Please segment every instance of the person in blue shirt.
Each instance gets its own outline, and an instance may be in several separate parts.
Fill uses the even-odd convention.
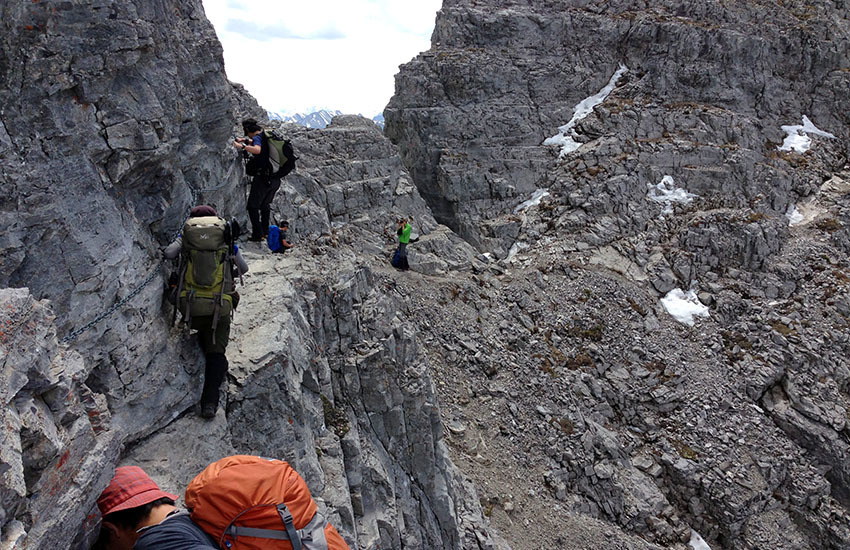
[[[287,233],[289,229],[288,221],[283,221],[280,225],[280,231],[279,238],[280,248],[275,252],[280,253],[284,253],[290,249],[294,246],[288,239]]]
[[[281,185],[281,178],[273,176],[269,156],[269,148],[262,128],[255,119],[248,118],[242,121],[243,130],[246,137],[235,140],[233,145],[236,149],[245,151],[253,156],[245,170],[253,174],[247,204],[247,208],[252,228],[250,241],[259,242],[266,238],[269,230],[271,206],[275,195]]]

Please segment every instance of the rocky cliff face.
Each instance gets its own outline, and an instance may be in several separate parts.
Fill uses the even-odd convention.
[[[638,208],[649,184],[657,184],[665,174],[686,183],[688,190],[722,205],[781,214],[801,196],[809,196],[828,170],[840,166],[847,153],[847,6],[842,2],[819,2],[802,6],[753,1],[728,6],[721,2],[601,2],[573,1],[531,2],[525,1],[446,1],[437,20],[432,49],[405,65],[396,80],[396,93],[385,111],[388,135],[400,145],[405,162],[437,217],[479,248],[506,255],[517,236],[517,223],[508,215],[539,188],[560,189],[582,224],[598,226],[583,236],[598,245],[621,233],[615,221],[624,208]],[[825,165],[800,167],[795,155],[776,151],[785,138],[782,125],[799,125],[805,115],[838,139],[824,139],[819,154]],[[616,91],[594,114],[575,121],[567,135],[582,149],[558,160],[559,147],[542,144],[570,122],[575,107],[604,88],[621,65],[629,69],[616,81]],[[630,224],[639,229],[656,213],[639,211]],[[594,220],[580,218],[586,210]]]
[[[0,548],[87,548],[98,527],[95,500],[119,462],[143,465],[161,484],[178,493],[205,464],[233,452],[283,457],[292,462],[352,547],[503,547],[488,529],[473,488],[458,475],[445,447],[433,385],[415,337],[399,316],[400,302],[360,258],[386,254],[394,215],[414,215],[425,243],[444,254],[423,254],[414,265],[433,274],[471,265],[475,253],[432,218],[393,147],[368,120],[346,118],[322,133],[288,127],[301,160],[279,195],[278,215],[289,217],[299,248],[285,259],[266,257],[258,244],[244,247],[251,266],[235,326],[227,393],[218,419],[202,424],[195,415],[203,363],[194,340],[170,325],[170,308],[162,306],[162,287],[169,265],[160,264],[160,248],[175,236],[189,206],[211,201],[222,214],[244,217],[243,167],[228,143],[241,117],[263,113],[242,87],[226,81],[219,43],[198,1],[45,2],[2,4],[0,154],[5,192],[1,208],[0,341],[2,348],[2,419],[0,463]]]
[[[850,393],[848,389],[848,108],[850,23],[845,2],[789,3],[535,1],[446,1],[437,19],[432,48],[401,68],[386,116],[387,129],[434,214],[480,250],[505,259],[470,279],[415,293],[420,307],[435,300],[445,306],[419,325],[444,384],[441,393],[455,461],[474,479],[510,543],[529,535],[514,525],[553,510],[563,511],[529,534],[544,547],[588,547],[587,538],[563,534],[583,515],[613,522],[647,540],[670,547],[689,540],[691,527],[722,548],[847,548]],[[508,490],[491,481],[502,471],[518,472]],[[682,316],[686,308],[705,317]]]
[[[138,464],[176,493],[205,465],[229,453],[253,453],[286,458],[303,474],[321,507],[355,548],[683,548],[695,528],[716,548],[847,548],[850,544],[850,362],[850,198],[847,158],[848,25],[845,3],[701,3],[446,1],[438,18],[433,48],[403,68],[387,116],[389,143],[368,119],[339,117],[323,131],[284,125],[301,160],[279,192],[274,215],[290,220],[295,250],[271,257],[259,244],[242,243],[250,267],[233,327],[227,388],[217,417],[207,423],[195,415],[203,362],[192,338],[170,325],[158,255],[195,199],[213,202],[223,214],[242,216],[241,168],[226,144],[241,116],[263,112],[224,72],[218,45],[197,1],[126,2],[36,2],[2,7],[0,164],[7,193],[0,203],[0,333],[3,427],[0,431],[0,544],[3,548],[86,548],[97,528],[96,497],[118,464]],[[399,273],[387,266],[397,215],[412,216],[420,240],[410,247],[411,272]]]
[[[69,544],[126,443],[164,426],[175,414],[174,405],[191,403],[192,374],[174,368],[169,389],[152,384],[158,365],[182,365],[197,372],[194,352],[183,358],[179,347],[167,344],[167,326],[159,315],[160,277],[144,286],[157,261],[159,244],[172,234],[194,188],[206,187],[224,175],[220,146],[230,133],[235,106],[232,87],[222,73],[220,47],[197,2],[95,2],[84,5],[67,2],[3,3],[0,65],[2,105],[0,139],[3,182],[0,286],[26,288],[5,297],[4,317],[23,320],[25,324],[8,323],[4,333],[10,344],[4,357],[4,374],[15,380],[2,399],[5,423],[2,534],[5,547],[59,547]],[[80,334],[71,348],[57,346],[56,337],[66,339],[137,290],[139,294],[115,315]]]

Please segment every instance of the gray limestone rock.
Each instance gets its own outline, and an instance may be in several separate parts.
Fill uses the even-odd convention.
[[[375,326],[373,334],[362,334],[358,312],[369,294],[377,303],[392,297],[366,284],[368,270],[350,261],[364,249],[379,263],[389,262],[396,216],[412,216],[426,247],[410,256],[435,270],[469,269],[475,252],[436,223],[402,165],[394,146],[361,117],[343,117],[322,133],[287,127],[301,161],[278,196],[275,213],[291,220],[303,280],[295,287],[286,257],[263,257],[259,248],[244,245],[253,265],[246,282],[244,325],[235,324],[227,396],[215,420],[203,423],[195,414],[204,362],[195,339],[170,323],[170,307],[162,307],[162,286],[170,265],[161,261],[161,247],[175,237],[190,205],[211,202],[222,215],[245,218],[242,165],[229,143],[244,116],[264,117],[264,112],[243,88],[226,80],[219,44],[199,1],[151,3],[128,1],[81,4],[49,2],[2,6],[0,162],[5,193],[0,205],[0,284],[4,316],[2,378],[2,469],[0,529],[3,548],[88,547],[99,527],[94,502],[118,463],[140,465],[176,494],[208,463],[236,451],[288,458],[307,480],[322,508],[355,547],[411,539],[409,545],[465,547],[468,540],[494,541],[477,501],[439,442],[442,436],[430,379],[410,333],[398,332],[396,324]],[[407,366],[407,377],[384,408],[371,401],[382,394],[366,394],[342,381],[350,346],[363,341],[387,349],[387,360]],[[375,405],[388,419],[377,434],[363,415]],[[355,444],[341,444],[342,417],[357,428]],[[375,384],[398,383],[375,369]],[[395,435],[401,425],[410,433],[402,440]],[[403,460],[409,442],[417,452]]]
[[[552,216],[551,207],[543,220],[560,233],[581,233],[585,243],[606,244],[624,229],[636,232],[655,222],[661,208],[647,199],[647,190],[668,176],[708,206],[752,207],[765,214],[780,216],[832,169],[840,167],[847,155],[846,100],[840,98],[847,79],[835,78],[835,68],[847,64],[847,53],[826,35],[849,37],[841,5],[820,5],[808,14],[787,6],[777,10],[756,1],[728,7],[720,3],[655,3],[651,8],[629,1],[602,6],[569,0],[546,3],[471,0],[445,3],[437,19],[432,48],[402,67],[396,78],[396,93],[385,111],[387,135],[400,146],[403,158],[435,216],[481,250],[506,254],[515,238],[490,230],[541,187],[568,210]],[[578,104],[601,91],[620,65],[629,68],[614,84],[612,93],[569,130],[579,149],[559,157],[559,147],[543,144],[576,114]],[[805,114],[838,139],[816,137],[813,150],[804,155],[776,150],[785,137],[780,126],[798,124]],[[808,46],[788,57],[789,32],[805,34]],[[770,236],[772,249],[782,235]]]
[[[714,548],[846,548],[850,543],[848,305],[848,67],[846,6],[841,2],[806,5],[702,2],[445,0],[429,50],[402,68],[387,114],[387,138],[366,118],[340,115],[323,131],[282,124],[299,157],[298,168],[285,179],[274,205],[275,218],[289,220],[294,250],[273,256],[261,244],[239,243],[250,265],[232,327],[228,375],[216,418],[202,421],[195,412],[204,364],[194,338],[170,324],[170,307],[162,307],[160,248],[175,235],[188,206],[201,200],[244,220],[241,165],[228,144],[241,117],[265,115],[243,87],[226,81],[218,42],[197,1],[121,2],[36,2],[2,6],[0,49],[0,161],[6,193],[0,201],[0,406],[0,545],[4,548],[88,548],[98,529],[95,499],[118,464],[141,464],[160,484],[179,494],[204,465],[227,454],[250,453],[287,459],[303,475],[320,507],[354,548],[681,548],[695,528]],[[708,315],[682,325],[659,300],[672,289],[695,290]],[[622,63],[629,69],[611,82],[610,95],[561,132],[578,147],[559,158],[559,147],[542,144],[570,120],[579,103],[603,90]],[[398,273],[389,266],[398,216],[411,217],[418,240],[409,246],[411,271]],[[807,152],[778,150],[788,126],[805,116],[836,138],[816,134]]]

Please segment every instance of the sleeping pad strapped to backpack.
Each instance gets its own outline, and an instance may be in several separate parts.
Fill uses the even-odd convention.
[[[222,315],[230,315],[233,308],[233,300],[234,286],[232,270],[231,246],[227,239],[228,225],[224,219],[216,216],[190,217],[183,226],[179,274],[179,281],[177,305],[186,323],[191,325],[191,317],[212,316],[213,329]]]
[[[319,512],[304,479],[284,461],[237,454],[212,463],[191,481],[185,492],[185,504],[191,511],[191,519],[218,542],[220,547],[235,550],[349,550],[348,546],[333,526],[329,524]]]

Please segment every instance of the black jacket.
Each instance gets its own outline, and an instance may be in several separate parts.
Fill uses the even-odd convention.
[[[215,541],[210,537],[196,524],[191,520],[188,512],[183,511],[171,514],[162,522],[143,531],[141,536],[134,545],[133,550],[205,550],[211,548],[219,548]]]

